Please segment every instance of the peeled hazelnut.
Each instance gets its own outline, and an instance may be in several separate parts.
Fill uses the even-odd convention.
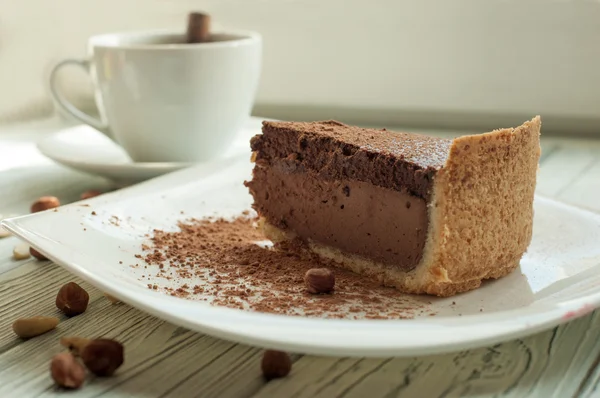
[[[21,338],[26,339],[40,335],[54,329],[59,324],[59,319],[55,317],[35,316],[37,317],[26,318],[22,318],[15,321],[12,326],[14,333]]]
[[[24,243],[20,243],[13,248],[13,258],[16,260],[21,260],[26,259],[30,257],[30,249],[28,245]]]
[[[308,292],[312,294],[329,293],[334,290],[335,282],[335,276],[329,269],[325,268],[315,268],[307,271],[304,278],[305,284]]]
[[[80,199],[83,200],[89,199],[100,195],[103,193],[97,190],[89,190],[84,192],[80,195]]]
[[[64,337],[60,339],[60,344],[65,347],[68,348],[71,353],[76,356],[81,356],[83,349],[93,340],[79,337]]]
[[[69,282],[61,287],[56,298],[56,307],[62,311],[66,315],[70,317],[83,313],[87,308],[89,300],[89,294],[75,282]]]
[[[2,226],[0,226],[0,239],[3,238],[7,237],[12,235],[13,234]]]
[[[94,339],[86,345],[81,353],[81,357],[86,367],[93,373],[98,376],[110,376],[115,372],[117,368],[121,366],[124,360],[124,350],[122,344],[114,340],[108,339]]]
[[[291,369],[292,364],[290,356],[284,352],[273,350],[268,350],[264,352],[262,360],[261,365],[262,372],[264,377],[268,380],[284,377],[288,375]]]
[[[41,261],[49,260],[44,256],[44,255],[32,247],[30,247],[29,250],[30,254],[37,259]]]
[[[54,356],[51,362],[50,368],[51,376],[57,385],[64,388],[77,389],[83,384],[86,376],[86,372],[84,368],[71,353],[65,352]]]
[[[36,200],[31,206],[31,213],[35,213],[55,208],[60,206],[60,202],[59,199],[53,196],[43,196]]]

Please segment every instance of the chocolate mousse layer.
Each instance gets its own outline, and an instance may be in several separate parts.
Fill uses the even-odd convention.
[[[247,184],[255,199],[255,209],[273,225],[283,230],[293,231],[299,238],[311,240],[402,269],[413,269],[420,261],[425,244],[428,224],[427,205],[424,200],[406,193],[376,186],[365,182],[354,180],[334,180],[326,178],[319,178],[315,173],[288,169],[288,166],[276,160],[270,167],[256,167],[253,180]]]

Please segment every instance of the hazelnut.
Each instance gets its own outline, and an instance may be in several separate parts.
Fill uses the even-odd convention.
[[[108,339],[94,339],[86,345],[81,353],[81,357],[86,367],[93,373],[98,376],[110,376],[115,372],[117,368],[121,366],[124,360],[124,350],[122,344],[114,340]]]
[[[335,282],[335,276],[329,269],[325,268],[315,268],[307,271],[304,278],[305,284],[308,292],[312,294],[329,293],[334,290]]]
[[[263,355],[261,366],[262,372],[264,377],[268,380],[284,377],[288,375],[291,369],[292,364],[290,356],[284,352],[273,350],[266,350]]]
[[[89,298],[89,294],[75,282],[69,282],[61,287],[56,298],[56,307],[69,317],[81,314],[87,309]]]
[[[2,226],[0,226],[0,239],[3,238],[8,237],[12,235],[13,234]]]
[[[57,197],[51,196],[43,196],[36,200],[31,206],[31,213],[35,213],[55,208],[60,206],[60,202]]]
[[[15,321],[12,326],[14,333],[21,338],[26,339],[40,335],[54,329],[59,324],[59,319],[55,317],[35,316],[37,317],[26,318],[22,318]]]
[[[32,247],[30,247],[29,250],[30,254],[38,260],[43,261],[48,260],[44,255]]]
[[[83,349],[93,340],[79,337],[64,337],[60,339],[60,344],[68,349],[73,355],[77,356],[81,356]]]
[[[97,190],[89,190],[84,192],[80,195],[80,199],[83,200],[89,199],[103,194],[101,192]]]
[[[66,352],[55,355],[52,359],[50,367],[51,377],[58,386],[66,388],[76,389],[82,386],[86,376],[86,372],[84,368],[71,353]]]
[[[26,259],[30,257],[30,249],[28,245],[24,243],[20,243],[13,248],[13,258],[16,260],[21,260]]]

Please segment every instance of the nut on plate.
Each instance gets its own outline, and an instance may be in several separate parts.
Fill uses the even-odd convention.
[[[55,208],[59,207],[60,203],[59,199],[53,196],[43,196],[36,200],[31,206],[31,213],[35,213]]]
[[[124,361],[124,350],[122,344],[114,340],[108,339],[95,339],[86,344],[81,353],[81,357],[88,370],[98,376],[110,376],[121,366]]]
[[[261,365],[261,369],[264,377],[268,380],[285,377],[290,373],[292,365],[290,356],[285,352],[273,350],[266,350],[263,355]]]
[[[25,339],[40,335],[52,330],[58,325],[59,319],[56,317],[36,316],[36,317],[16,319],[12,326],[14,333],[18,336]]]
[[[85,380],[86,374],[85,368],[83,366],[70,352],[64,352],[55,355],[52,359],[50,367],[51,376],[55,383],[57,385],[64,388],[75,389],[79,388]]]
[[[326,268],[315,268],[307,271],[304,278],[305,284],[308,292],[312,294],[329,293],[334,290],[335,282],[335,277],[332,271]]]
[[[87,309],[89,298],[89,293],[75,282],[69,282],[61,287],[56,298],[56,307],[69,317],[81,314]]]

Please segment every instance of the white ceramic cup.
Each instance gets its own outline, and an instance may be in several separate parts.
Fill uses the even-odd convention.
[[[105,134],[123,147],[135,162],[198,162],[217,157],[228,147],[250,114],[260,77],[262,45],[260,35],[254,32],[228,32],[213,34],[210,42],[186,45],[184,33],[170,31],[108,34],[91,37],[88,43],[89,59],[67,59],[55,65],[50,77],[50,89],[57,103],[68,113]],[[57,87],[56,72],[65,65],[77,65],[89,71],[95,88],[95,98],[100,114],[100,120],[88,115],[66,100]]]

